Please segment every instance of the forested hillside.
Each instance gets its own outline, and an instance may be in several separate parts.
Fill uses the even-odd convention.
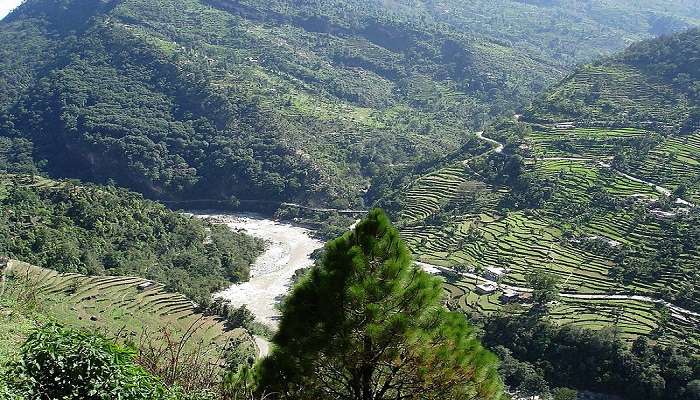
[[[263,243],[245,234],[232,232],[226,228],[176,213],[135,193],[113,187],[101,187],[54,181],[28,176],[0,175],[0,254],[61,272],[95,275],[117,275],[136,276],[154,280],[163,284],[168,291],[182,293],[204,305],[210,302],[211,294],[233,283],[247,280],[250,266],[263,249]]]
[[[661,0],[630,1],[624,0],[613,1],[547,0],[477,0],[471,1],[449,0],[433,0],[422,2],[425,8],[435,18],[464,30],[474,30],[524,50],[529,54],[535,54],[556,64],[567,66],[620,49],[636,41],[653,36],[668,34],[697,25],[700,20],[700,3],[696,0],[667,1]]]
[[[700,201],[700,126],[696,121],[700,31],[693,30],[633,45],[619,54],[583,66],[539,97],[524,114],[504,118],[488,126],[481,136],[491,149],[481,154],[467,153],[425,174],[379,203],[393,209],[403,236],[421,261],[447,276],[448,304],[484,324],[485,340],[505,360],[502,370],[508,383],[530,393],[547,393],[549,388],[564,386],[613,393],[632,399],[695,399],[700,373],[700,219],[697,206]]]
[[[648,13],[638,11],[631,0],[616,5],[590,4],[587,8],[566,2],[344,1],[315,2],[204,0],[109,0],[30,0],[0,23],[0,135],[12,139],[13,146],[33,141],[35,161],[43,161],[40,168],[54,175],[106,182],[109,178],[153,197],[175,199],[282,200],[343,206],[358,205],[381,195],[385,186],[447,153],[471,146],[469,133],[491,117],[524,106],[532,96],[563,75],[573,62],[621,47],[628,41],[697,23],[698,13],[686,2],[652,4]],[[577,53],[565,53],[573,42],[583,49]],[[561,22],[542,25],[541,15]]]

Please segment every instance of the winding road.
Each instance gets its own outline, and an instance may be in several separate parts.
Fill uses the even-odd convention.
[[[296,208],[310,211],[319,212],[335,212],[339,214],[356,215],[363,215],[367,213],[367,210],[340,209],[332,208],[319,208],[301,205],[296,203],[285,203],[280,203],[280,206],[284,206],[292,208]]]
[[[501,153],[504,149],[505,145],[493,139],[484,136],[484,131],[480,131],[475,133],[478,138],[490,143],[496,145],[496,147],[493,151],[497,153]]]
[[[619,175],[635,182],[644,184],[651,187],[656,191],[661,194],[667,196],[673,196],[673,192],[669,189],[658,185],[652,182],[648,181],[642,179],[628,174],[616,169],[609,163],[599,162],[598,164],[603,167],[611,169]],[[675,201],[678,204],[687,206],[691,207],[695,207],[695,205],[688,201],[681,198],[677,197]]]

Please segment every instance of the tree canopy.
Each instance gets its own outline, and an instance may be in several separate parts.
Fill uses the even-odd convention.
[[[273,340],[275,346],[271,355],[260,366],[260,390],[278,394],[279,398],[310,399],[326,398],[362,400],[399,399],[500,399],[501,383],[497,373],[497,361],[494,355],[483,348],[463,315],[446,311],[443,307],[441,281],[420,270],[413,264],[411,255],[383,211],[373,210],[354,230],[327,244],[324,258],[293,290],[283,306],[283,315],[279,330]]]

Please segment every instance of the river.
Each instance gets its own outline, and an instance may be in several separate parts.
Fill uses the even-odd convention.
[[[195,216],[228,226],[231,230],[242,230],[251,235],[265,240],[268,244],[265,252],[259,256],[251,268],[250,278],[248,282],[233,285],[214,296],[229,300],[231,304],[237,307],[244,305],[251,310],[259,321],[273,328],[277,327],[280,314],[276,306],[289,289],[292,278],[296,270],[311,266],[313,262],[311,255],[313,251],[322,247],[324,243],[312,236],[312,232],[308,229],[291,224],[277,221],[251,214],[210,214],[194,213]]]

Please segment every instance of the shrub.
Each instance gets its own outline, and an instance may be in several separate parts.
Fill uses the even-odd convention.
[[[21,360],[10,366],[0,384],[0,394],[7,394],[9,398],[31,398],[73,400],[105,400],[109,399],[152,400],[173,400],[180,398],[159,381],[133,362],[135,351],[119,346],[101,336],[82,331],[70,330],[55,324],[50,324],[32,333],[21,349]]]

